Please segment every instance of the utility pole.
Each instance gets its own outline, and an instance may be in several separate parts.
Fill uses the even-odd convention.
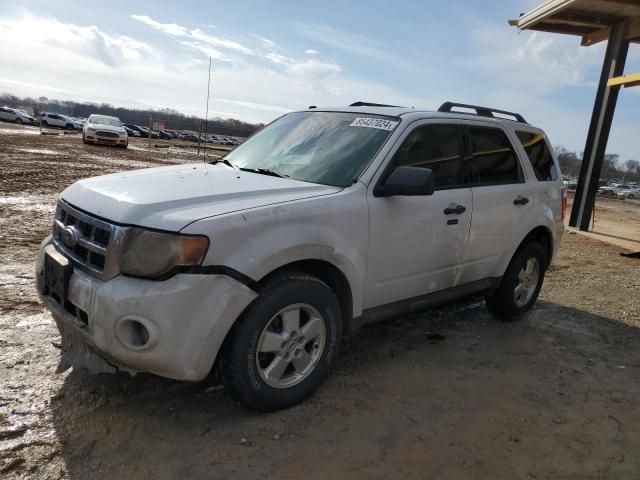
[[[209,62],[209,71],[208,76],[207,95],[206,105],[205,122],[205,140],[208,133],[208,118],[209,102],[210,94],[211,72],[211,64],[212,60],[210,55]],[[203,158],[206,164],[206,152],[207,148],[205,144],[204,149],[204,153]]]
[[[149,119],[149,123],[148,142],[148,147],[150,150],[151,145],[151,141],[152,123],[152,118],[150,114]]]

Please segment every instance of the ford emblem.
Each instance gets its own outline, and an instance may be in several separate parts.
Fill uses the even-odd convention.
[[[75,246],[78,242],[79,238],[78,232],[74,226],[66,226],[61,232],[61,238],[63,242],[67,247],[71,248]]]

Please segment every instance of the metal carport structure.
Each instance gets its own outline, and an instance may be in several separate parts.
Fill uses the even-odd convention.
[[[630,42],[640,43],[640,0],[549,0],[521,16],[516,20],[510,20],[509,24],[523,30],[531,30],[580,36],[582,46],[590,46],[603,41],[608,41],[586,141],[576,193],[570,219],[570,225],[587,231],[591,217],[607,143],[620,88],[632,86],[640,84],[640,74],[623,75],[628,50]]]

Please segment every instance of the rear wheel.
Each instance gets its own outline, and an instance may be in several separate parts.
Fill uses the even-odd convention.
[[[521,247],[513,257],[498,288],[490,295],[486,297],[486,303],[489,310],[497,317],[504,320],[514,320],[520,317],[529,310],[538,297],[543,281],[546,264],[546,254],[543,245],[538,242],[531,242]]]
[[[341,314],[337,299],[329,287],[318,279],[304,274],[292,273],[273,279],[243,315],[225,346],[223,372],[225,385],[230,394],[248,407],[267,412],[289,407],[309,398],[328,376],[335,361],[341,336]]]
[[[45,120],[44,120],[41,122],[42,126],[47,127],[48,127],[48,122]]]

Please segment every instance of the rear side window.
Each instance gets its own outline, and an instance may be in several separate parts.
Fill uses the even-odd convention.
[[[409,134],[393,157],[393,163],[395,167],[404,166],[427,168],[433,170],[436,189],[452,188],[462,185],[461,150],[459,126],[447,124],[445,125],[429,125],[418,127]]]
[[[535,173],[536,177],[539,181],[553,181],[558,179],[558,175],[551,152],[543,135],[538,133],[534,133],[522,131],[516,131],[517,136],[525,150]]]
[[[516,154],[507,136],[501,129],[489,127],[470,126],[468,129],[472,156],[465,163],[466,174],[469,182],[474,185],[488,185],[518,183],[523,181]]]

